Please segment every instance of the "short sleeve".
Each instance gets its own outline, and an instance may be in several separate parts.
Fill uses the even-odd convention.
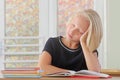
[[[52,42],[53,44],[53,39],[51,38],[49,38],[46,43],[43,49],[43,51],[46,51],[50,53],[50,55],[53,54],[53,50],[54,52],[53,48],[54,50],[53,46]]]

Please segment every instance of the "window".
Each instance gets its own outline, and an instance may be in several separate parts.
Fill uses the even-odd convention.
[[[41,52],[43,48],[45,42],[48,36],[48,25],[45,25],[48,24],[48,16],[45,15],[48,15],[47,10],[48,12],[48,1],[46,0],[1,0],[0,3],[2,7],[1,9],[0,7],[1,12],[0,16],[2,17],[1,23],[0,23],[2,27],[0,27],[0,29],[2,33],[0,33],[1,37],[0,40],[2,44],[1,52],[0,57],[2,57],[1,59],[3,60],[4,57],[4,61],[1,63],[1,67],[4,62],[4,66],[2,68],[4,67],[5,69],[10,68],[14,68],[29,67],[33,67],[37,66],[38,59],[39,55]],[[41,20],[41,16],[46,16],[45,18]],[[42,9],[41,6],[45,8],[45,10]],[[43,24],[43,23],[47,22],[45,23],[47,24]],[[43,5],[46,4],[47,4],[47,5]],[[45,13],[46,13],[46,14],[42,14]]]
[[[37,64],[40,52],[41,51],[40,48],[42,46],[44,39],[43,41],[43,37],[39,36],[39,4],[39,0],[5,0],[5,21],[4,43],[4,57],[5,63],[4,61],[5,66],[3,67],[8,68],[14,68],[29,67],[33,67],[37,66]]]

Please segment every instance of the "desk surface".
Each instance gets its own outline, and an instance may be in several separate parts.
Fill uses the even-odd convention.
[[[86,78],[72,78],[58,77],[48,77],[34,78],[2,78],[1,70],[0,73],[0,80],[22,80],[20,79],[25,80],[120,80],[120,70],[116,70],[106,69],[101,71],[104,73],[106,73],[112,75],[112,78],[105,79],[101,78],[96,79]]]
[[[41,78],[0,78],[0,80],[22,80],[20,79],[25,80],[120,80],[120,77],[114,77],[106,79],[100,79],[102,78],[97,79],[93,79],[89,78],[90,79],[86,78],[60,78],[62,77],[57,78],[53,77],[55,78],[47,77],[43,77]]]

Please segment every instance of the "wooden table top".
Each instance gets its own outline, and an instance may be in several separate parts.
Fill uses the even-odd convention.
[[[20,79],[25,80],[120,80],[120,70],[116,69],[102,69],[101,72],[104,73],[109,74],[113,77],[111,78],[104,79],[102,78],[95,79],[87,78],[73,78],[59,77],[48,77],[34,78],[3,78],[1,73],[0,75],[0,80],[22,80]]]
[[[72,78],[58,77],[59,78],[52,77],[48,77],[34,78],[0,78],[0,80],[120,80],[120,77],[119,76],[115,77],[114,76],[111,78],[104,79],[102,78],[95,79],[89,78]]]

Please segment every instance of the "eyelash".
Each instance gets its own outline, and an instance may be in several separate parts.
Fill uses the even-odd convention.
[[[72,23],[72,27],[75,27],[74,23],[73,25]]]
[[[81,32],[80,32],[80,34],[85,34]]]

